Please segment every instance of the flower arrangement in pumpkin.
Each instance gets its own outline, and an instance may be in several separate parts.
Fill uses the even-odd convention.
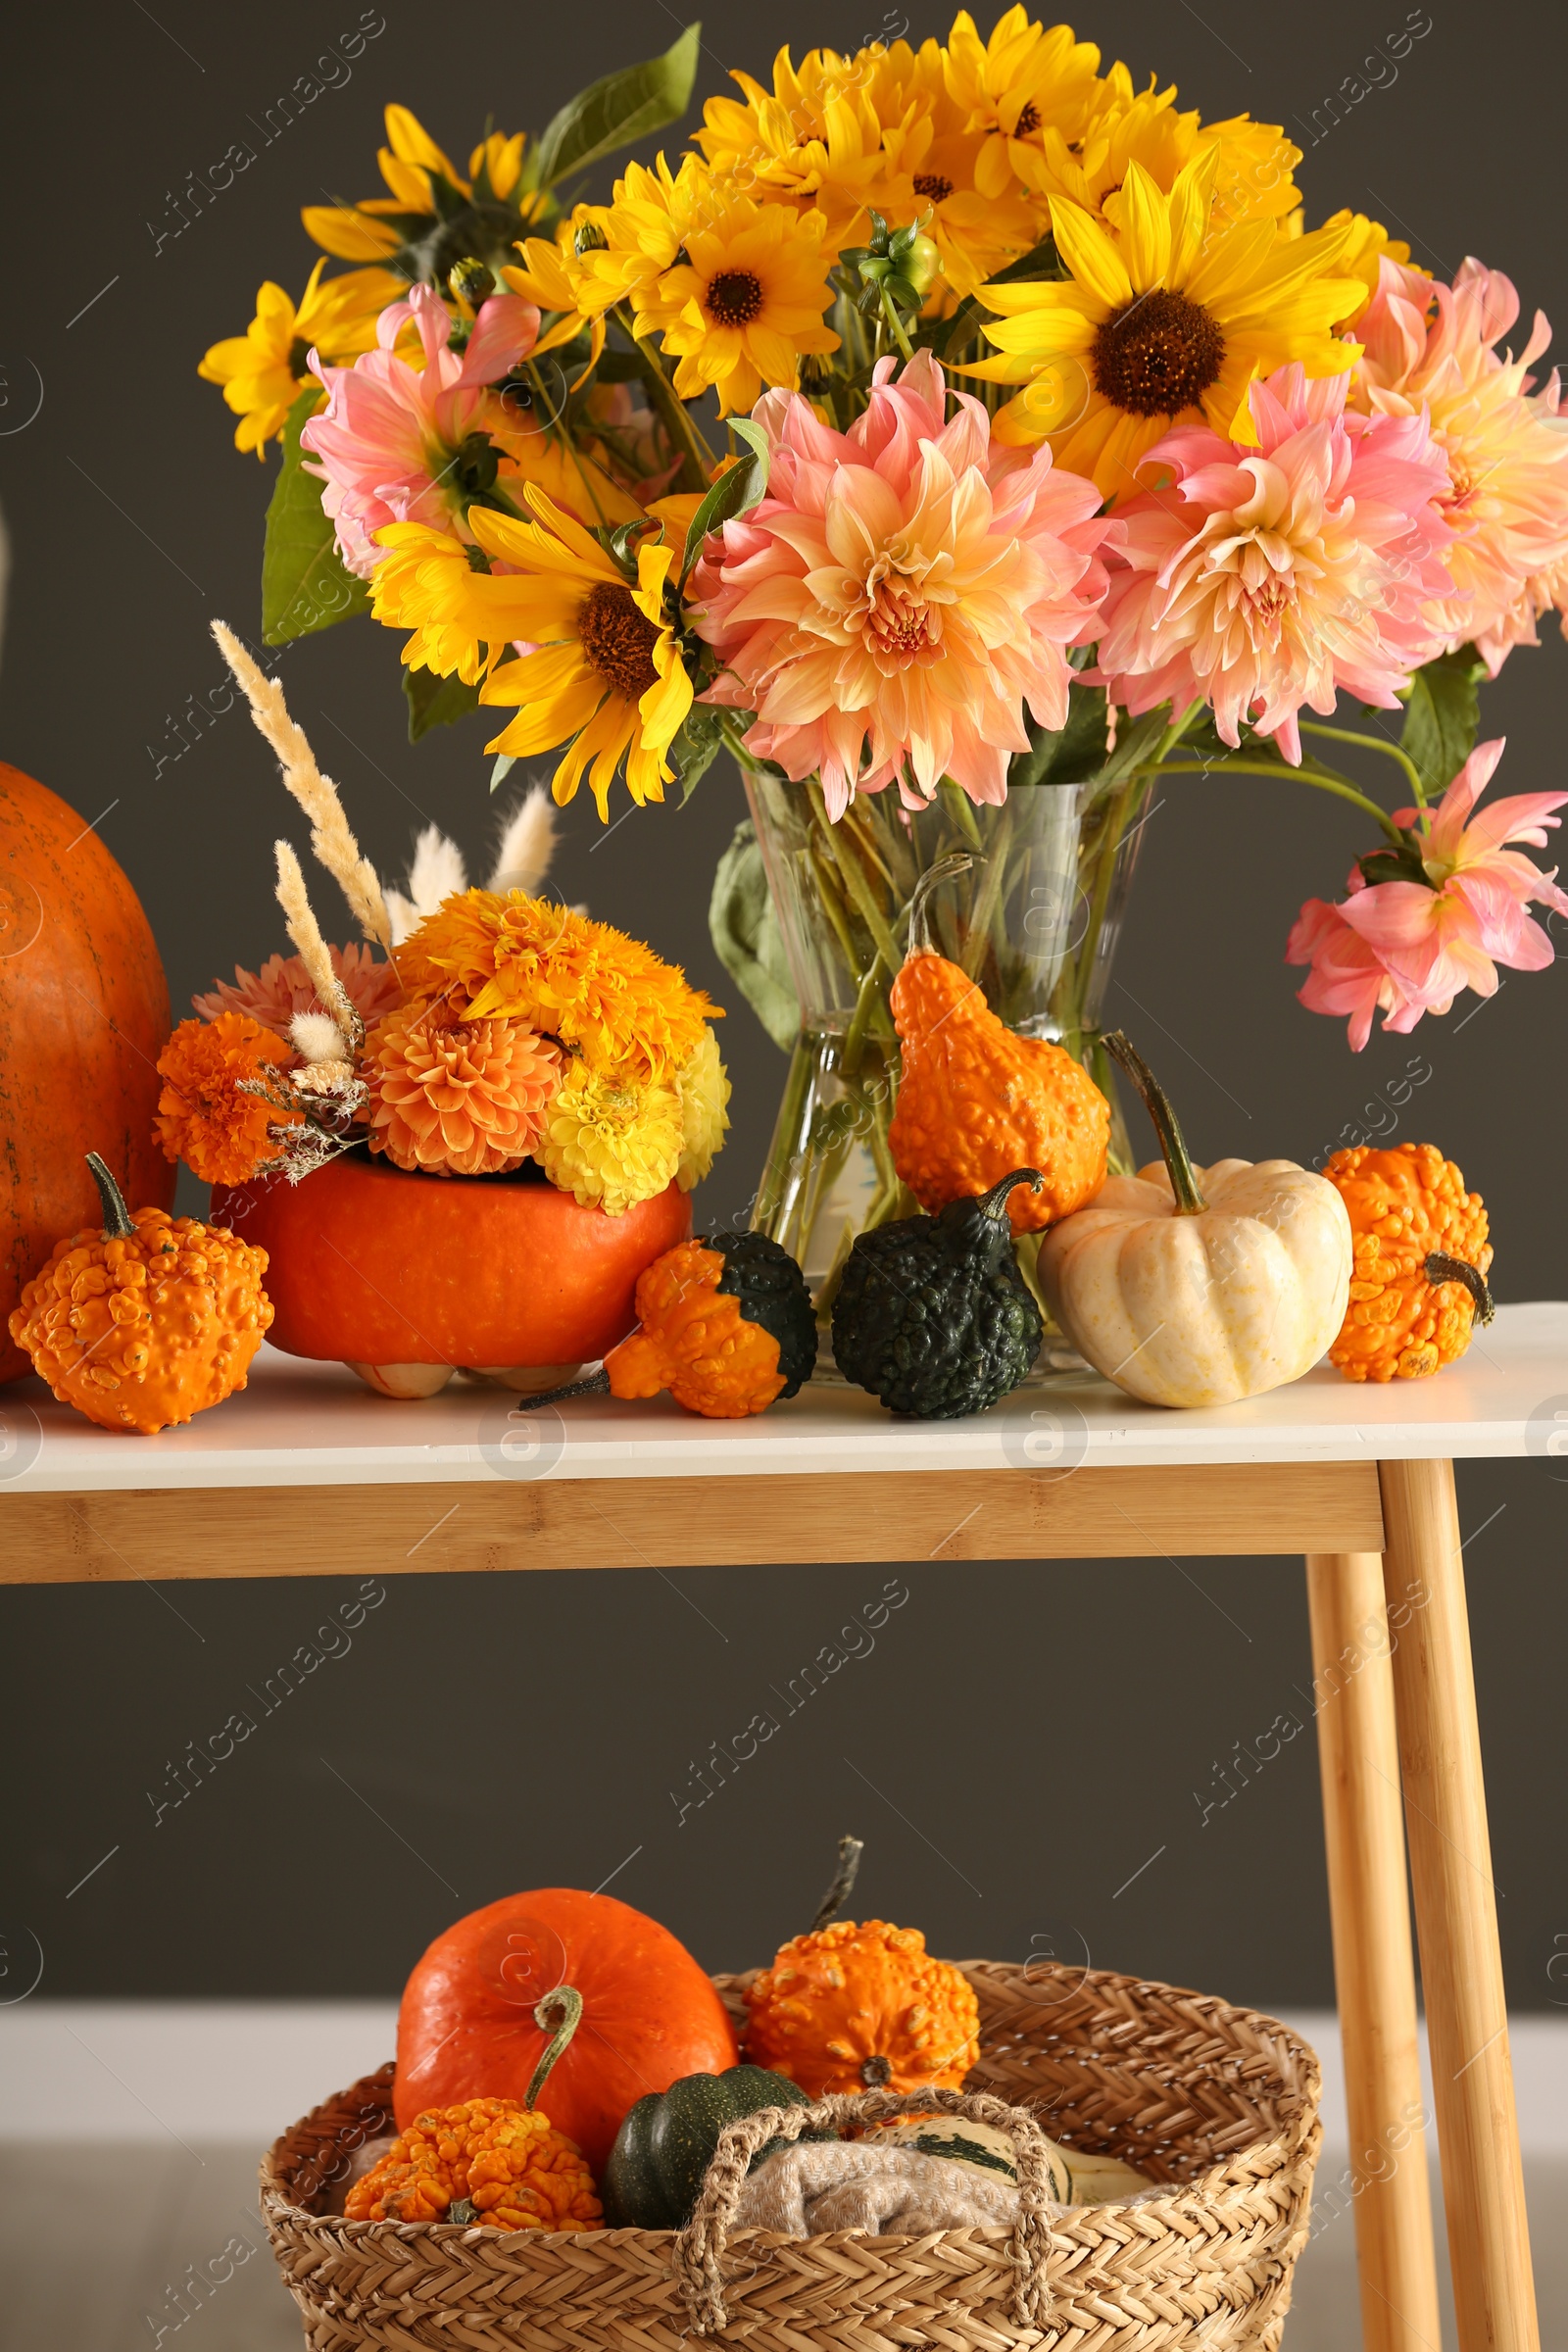
[[[406,893],[384,890],[351,832],[335,786],[321,774],[281,695],[220,622],[214,631],[293,793],[312,819],[312,845],[374,947],[329,948],[320,934],[294,848],[277,843],[278,897],[294,951],[193,1000],[197,1016],[177,1026],[158,1065],[164,1082],[156,1128],[165,1151],[205,1180],[233,1187],[269,1173],[296,1182],[343,1151],[362,1146],[403,1171],[444,1178],[513,1175],[530,1161],[581,1205],[614,1216],[675,1184],[688,1191],[707,1173],[726,1132],[729,1088],[710,1023],[721,1011],[637,940],[538,895],[554,841],[547,802],[532,795],[507,828],[490,888],[469,888],[460,854],[432,826],[421,839]]]
[[[479,705],[510,714],[488,746],[500,765],[551,752],[559,802],[588,782],[603,815],[617,777],[639,805],[690,790],[722,742],[750,767],[806,787],[824,830],[890,786],[916,811],[947,788],[993,805],[1065,757],[1126,789],[1128,823],[1158,773],[1292,774],[1357,806],[1384,837],[1339,904],[1309,900],[1289,943],[1308,1007],[1399,1028],[1545,956],[1529,905],[1568,906],[1551,878],[1503,843],[1541,843],[1564,795],[1532,793],[1473,814],[1494,750],[1463,766],[1479,729],[1476,689],[1568,594],[1568,450],[1555,382],[1530,373],[1550,336],[1540,316],[1517,353],[1513,285],[1472,259],[1444,283],[1377,221],[1346,210],[1310,226],[1294,174],[1301,153],[1277,125],[1179,110],[1175,91],[1011,7],[986,36],[964,10],[943,39],[777,55],[769,82],[739,70],[687,144],[624,168],[607,204],[562,200],[567,175],[685,110],[697,57],[694,26],[662,58],[598,85],[537,139],[490,134],[462,172],[406,108],[387,108],[386,195],[304,211],[305,229],[347,272],[313,272],[300,305],[269,284],[248,331],[207,353],[248,450],[285,442],[277,526],[312,515],[334,590],[267,612],[270,643],[364,606],[400,632],[416,730]],[[571,1083],[586,1165],[625,1116],[618,1089],[584,1067]],[[1328,760],[1337,742],[1394,762],[1412,805],[1392,812]],[[1340,695],[1401,718],[1400,735],[1329,726]],[[538,1074],[501,1070],[487,1046],[478,1057],[525,1122]],[[421,1068],[452,1066],[437,1031]],[[695,405],[715,394],[723,443]]]

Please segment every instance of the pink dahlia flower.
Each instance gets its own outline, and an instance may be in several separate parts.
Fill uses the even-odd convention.
[[[314,983],[299,956],[272,955],[256,974],[236,965],[234,983],[216,981],[212,993],[191,998],[194,1012],[210,1021],[228,1011],[242,1014],[286,1038],[295,1013],[322,1010]],[[334,970],[368,1027],[403,1003],[403,991],[391,963],[376,958],[368,947],[354,943],[345,948],[328,948]]]
[[[949,422],[943,369],[922,351],[894,383],[892,359],[878,363],[869,408],[846,435],[822,423],[804,397],[771,390],[756,406],[772,453],[768,492],[760,505],[710,542],[693,586],[698,628],[728,665],[703,699],[757,713],[746,745],[798,781],[817,773],[835,820],[856,792],[878,791],[897,778],[909,806],[923,805],[949,775],[977,803],[1003,802],[1010,755],[1028,748],[1023,709],[1050,729],[1065,724],[1070,671],[1065,649],[1094,638],[1106,576],[1098,552],[1109,529],[1093,483],[1053,467],[1047,447],[1032,455],[993,446],[982,403],[962,394]]]
[[[536,343],[540,319],[538,308],[515,295],[497,296],[482,304],[464,353],[449,349],[450,316],[433,289],[416,285],[408,299],[383,311],[378,325],[379,348],[345,368],[324,367],[313,351],[310,364],[329,394],[326,410],[307,422],[300,437],[324,481],[322,508],[334,521],[339,555],[350,570],[368,579],[387,552],[375,544],[376,532],[394,522],[415,521],[449,529],[467,502],[453,475],[453,462],[468,435],[503,422],[491,387]],[[411,319],[424,351],[422,370],[397,356],[392,347]]]
[[[1428,415],[1450,476],[1442,506],[1457,536],[1447,558],[1456,595],[1449,644],[1474,640],[1494,675],[1515,643],[1537,643],[1535,620],[1568,590],[1568,417],[1559,417],[1556,374],[1534,396],[1528,368],[1551,342],[1550,325],[1539,311],[1528,342],[1517,361],[1494,348],[1519,318],[1519,296],[1507,277],[1466,259],[1450,289],[1383,256],[1377,295],[1352,331],[1365,350],[1353,375],[1352,400],[1377,416]]]
[[[1421,416],[1365,416],[1346,413],[1347,375],[1311,379],[1294,363],[1249,390],[1256,446],[1228,441],[1206,426],[1178,427],[1150,450],[1142,470],[1165,467],[1171,481],[1117,508],[1126,537],[1114,551],[1096,672],[1113,701],[1140,714],[1170,699],[1178,711],[1199,699],[1211,704],[1219,736],[1235,747],[1244,721],[1276,740],[1288,760],[1300,760],[1298,714],[1303,706],[1330,715],[1342,690],[1382,708],[1396,708],[1398,686],[1447,642],[1443,600],[1452,593],[1443,557],[1452,535],[1437,504],[1447,492],[1447,470]]]
[[[1502,754],[1501,739],[1478,745],[1434,810],[1398,809],[1395,821],[1406,832],[1409,860],[1426,878],[1368,882],[1359,866],[1351,872],[1346,903],[1306,902],[1289,938],[1286,961],[1312,967],[1298,1000],[1310,1009],[1348,1018],[1348,1043],[1357,1052],[1367,1043],[1373,1011],[1383,1009],[1386,1029],[1407,1033],[1427,1010],[1445,1014],[1463,987],[1489,998],[1498,987],[1496,967],[1538,971],[1555,960],[1552,941],[1528,910],[1534,902],[1568,915],[1568,896],[1555,886],[1555,867],[1547,874],[1506,843],[1521,842],[1544,848],[1568,792],[1526,795],[1497,801],[1478,816],[1473,811]]]

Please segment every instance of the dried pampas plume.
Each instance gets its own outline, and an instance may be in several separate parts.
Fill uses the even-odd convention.
[[[433,823],[419,833],[403,891],[389,886],[384,893],[394,946],[401,943],[448,899],[468,889],[466,864],[462,850]],[[500,894],[514,890],[536,896],[549,872],[558,831],[550,790],[541,784],[528,793],[504,821],[487,889]]]
[[[365,1029],[363,1020],[339,979],[312,908],[299,859],[290,842],[280,839],[274,844],[277,871],[276,897],[284,912],[288,935],[314,985],[319,1001],[356,1053],[363,1044]]]
[[[393,932],[379,881],[350,828],[335,784],[320,772],[304,731],[290,717],[280,685],[267,677],[222,620],[213,620],[212,632],[249,705],[254,721],[279,760],[285,784],[312,820],[312,852],[338,883],[365,936],[378,943],[390,956]],[[318,979],[318,992],[328,1001]],[[306,950],[295,940],[303,957]]]

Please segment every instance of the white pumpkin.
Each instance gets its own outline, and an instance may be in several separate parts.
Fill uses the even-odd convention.
[[[1176,1407],[1218,1405],[1256,1396],[1300,1377],[1327,1351],[1345,1320],[1352,1261],[1352,1236],[1344,1200],[1328,1180],[1288,1160],[1225,1160],[1195,1170],[1168,1102],[1141,1059],[1117,1033],[1104,1042],[1140,1085],[1165,1152],[1165,1164],[1152,1163],[1134,1177],[1110,1177],[1091,1203],[1051,1230],[1040,1250],[1038,1278],[1055,1320],[1094,1368],[1142,1400]]]

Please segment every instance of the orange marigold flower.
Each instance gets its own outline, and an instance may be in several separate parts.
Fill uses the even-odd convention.
[[[424,2111],[394,2141],[373,2168],[349,2187],[345,2203],[346,2218],[356,2220],[432,2221],[442,2219],[450,2204],[468,2196],[470,2162],[493,2127],[524,2112],[518,2102],[502,2098],[475,2098],[446,2109]]]
[[[154,1131],[169,1159],[182,1159],[204,1181],[233,1185],[245,1183],[276,1152],[269,1129],[299,1123],[300,1114],[239,1090],[239,1082],[258,1079],[268,1067],[289,1063],[293,1052],[287,1041],[239,1012],[223,1012],[212,1020],[188,1019],[176,1027],[156,1066],[164,1080]]]
[[[413,993],[461,993],[466,1022],[501,1015],[528,1020],[577,1049],[596,1075],[628,1064],[641,1076],[662,1078],[686,1060],[701,1039],[706,1021],[721,1016],[703,992],[691,988],[680,969],[664,962],[641,942],[550,901],[475,889],[450,898],[398,950],[399,972]]]
[[[506,2230],[576,2230],[603,2228],[603,2212],[588,2166],[574,2142],[551,2127],[543,2112],[525,2111],[499,2119],[486,2132],[470,2163],[468,2195],[481,2224]]]
[[[466,1021],[444,1001],[406,1006],[379,1021],[367,1042],[366,1075],[369,1086],[370,1148],[406,1170],[469,1176],[511,1172],[531,1154],[540,1136],[545,1109],[560,1086],[561,1053],[525,1022],[497,1018]]]

